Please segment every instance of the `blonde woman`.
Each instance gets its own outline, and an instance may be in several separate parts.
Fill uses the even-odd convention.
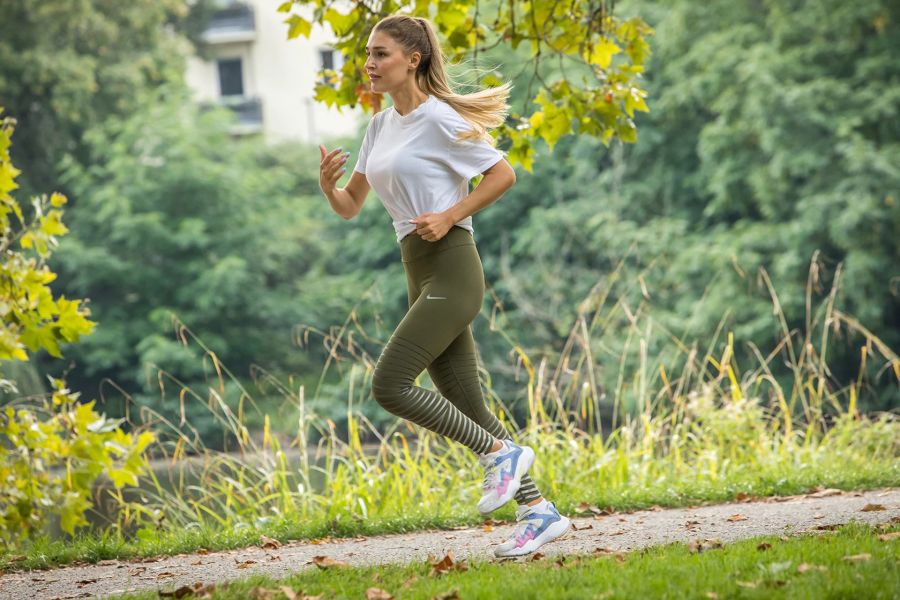
[[[470,325],[482,308],[485,278],[475,242],[471,215],[496,200],[515,183],[515,172],[492,143],[486,129],[504,122],[509,85],[465,95],[455,94],[449,87],[438,39],[429,20],[394,14],[376,23],[368,39],[366,69],[372,92],[390,95],[393,106],[376,113],[369,122],[352,176],[345,188],[334,187],[350,155],[339,148],[329,152],[321,145],[320,187],[337,214],[349,220],[358,214],[371,186],[392,218],[406,275],[409,309],[389,339],[378,360],[372,378],[373,397],[388,411],[469,447],[485,470],[482,496],[476,508],[485,516],[515,497],[517,524],[513,537],[493,550],[497,557],[528,554],[568,531],[571,523],[540,492],[527,473],[535,457],[533,449],[518,445],[486,406],[478,378],[476,348]],[[415,378],[426,368],[440,393],[414,385]],[[485,175],[478,188],[468,195],[468,181],[480,172]]]

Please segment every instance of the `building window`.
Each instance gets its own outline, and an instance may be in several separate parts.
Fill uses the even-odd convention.
[[[222,59],[217,60],[220,89],[221,96],[244,96],[242,69],[242,60],[238,58]]]
[[[320,56],[320,70],[324,71],[329,70],[337,71],[341,66],[339,59],[339,54],[336,50],[329,48],[323,48],[319,50]],[[335,82],[330,79],[336,75],[333,74],[323,73],[322,77],[323,77],[325,84],[335,88]]]

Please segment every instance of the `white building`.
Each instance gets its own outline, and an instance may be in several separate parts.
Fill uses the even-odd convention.
[[[355,134],[366,113],[360,108],[331,108],[313,99],[315,83],[321,68],[340,69],[342,56],[329,45],[334,38],[330,29],[314,24],[310,36],[287,39],[288,26],[284,22],[288,15],[276,11],[283,0],[245,0],[238,2],[224,0],[222,9],[217,11],[203,35],[213,59],[207,61],[193,55],[188,62],[186,78],[198,102],[217,102],[231,107],[239,116],[239,124],[233,129],[234,134],[262,133],[268,142],[299,141],[318,144],[332,137]]]

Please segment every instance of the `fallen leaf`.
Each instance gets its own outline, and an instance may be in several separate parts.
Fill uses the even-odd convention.
[[[743,492],[738,492],[735,496],[735,500],[741,502],[745,501],[749,499],[749,495]]]
[[[710,549],[723,547],[722,541],[716,538],[711,539],[705,539],[701,540],[697,539],[691,540],[688,545],[689,551],[693,553],[699,553]]]
[[[366,600],[391,600],[395,597],[386,591],[379,588],[371,587],[366,590]]]
[[[99,580],[96,578],[92,579],[88,579],[76,581],[76,585],[80,587],[94,583],[95,583]]]
[[[271,589],[257,586],[250,589],[250,598],[253,600],[272,600],[279,591],[280,590]]]
[[[751,582],[739,581],[739,580],[735,582],[738,586],[746,588],[754,588],[758,587],[758,582]]]
[[[444,592],[444,593],[433,596],[431,600],[459,600],[460,596],[458,590],[454,588],[454,589],[448,592]]]
[[[816,514],[811,518],[816,519],[821,519],[825,517],[825,515],[823,514]]]
[[[201,548],[196,551],[196,554],[203,555],[208,555],[210,551],[204,548]]]
[[[843,494],[842,490],[831,488],[823,488],[819,486],[813,489],[817,490],[813,493],[807,495],[807,497],[814,498],[822,498],[837,495]]]
[[[264,535],[260,535],[260,544],[263,549],[276,549],[281,547],[282,543],[275,539],[268,537]]]
[[[236,563],[237,563],[236,568],[242,569],[246,569],[247,568],[252,564],[256,563],[256,561],[251,559],[246,560],[241,562],[236,559],[234,559]]]
[[[312,560],[306,563],[307,565],[310,562],[323,569],[333,567],[346,567],[350,566],[349,563],[343,561],[339,561],[327,556],[314,556]]]
[[[867,561],[871,558],[871,554],[867,553],[861,553],[861,554],[846,556],[843,557],[843,560],[850,562],[862,562]]]
[[[867,503],[859,512],[870,512],[883,511],[887,509],[883,505],[879,504]]]
[[[279,589],[285,596],[287,600],[297,600],[297,595],[295,591],[291,587],[282,585]]]
[[[811,570],[827,571],[827,567],[819,565],[815,565],[807,563],[800,563],[797,568],[798,573],[804,573]]]
[[[895,539],[900,538],[900,531],[897,531],[889,533],[880,535],[879,534],[878,539],[882,541],[890,541]]]
[[[766,542],[762,542],[757,546],[757,550],[760,551],[764,551],[769,549],[772,547],[770,543]]]
[[[402,584],[401,583],[401,588],[405,588],[404,589],[408,588],[412,586],[414,582],[418,580],[418,576],[417,575],[413,575]]]
[[[188,596],[199,598],[211,598],[215,588],[215,584],[204,585],[202,582],[195,582],[194,584],[182,586],[170,592],[159,590],[157,594],[161,597],[167,597],[182,598]]]
[[[577,531],[577,530],[592,529],[593,525],[589,523],[583,527],[578,528],[574,520],[572,522],[572,528]]]
[[[432,564],[432,568],[430,572],[430,576],[433,576],[449,572],[450,570],[465,571],[469,569],[465,561],[454,562],[452,555],[452,551],[447,551],[444,557],[438,562]]]
[[[484,525],[483,527],[483,531],[487,532],[491,532],[494,529],[492,525]]]
[[[531,556],[530,560],[532,561],[536,561],[541,559],[545,557],[546,556],[542,553],[540,552],[536,552]]]
[[[745,516],[740,514],[734,514],[729,517],[726,520],[730,522],[735,522],[739,521],[746,520],[749,518]]]
[[[163,578],[174,577],[176,576],[176,573],[171,572],[167,571],[162,571],[164,572],[161,572],[156,575],[157,579]]]

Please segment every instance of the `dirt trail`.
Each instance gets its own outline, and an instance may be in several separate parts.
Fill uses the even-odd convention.
[[[316,568],[313,557],[322,556],[360,566],[442,558],[449,550],[454,560],[477,558],[495,560],[491,548],[511,535],[515,524],[509,521],[494,526],[327,540],[320,543],[296,542],[269,549],[254,547],[237,550],[128,561],[109,560],[93,565],[66,567],[44,571],[13,572],[0,576],[0,599],[40,599],[93,597],[146,589],[171,590],[198,582],[207,584],[259,573],[279,577],[307,568]],[[573,517],[573,528],[561,538],[539,549],[547,557],[575,553],[589,553],[598,548],[625,551],[676,541],[715,539],[727,542],[764,534],[789,534],[857,520],[874,524],[900,518],[900,487],[862,492],[841,492],[826,490],[812,494],[679,509],[660,509],[608,515],[593,514],[589,509]]]

